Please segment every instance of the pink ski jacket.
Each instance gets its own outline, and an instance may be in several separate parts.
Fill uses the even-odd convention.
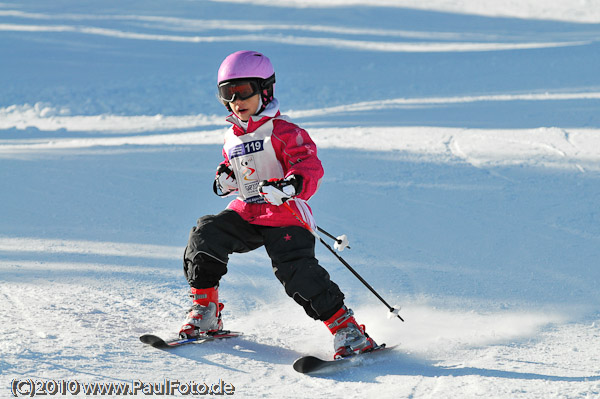
[[[301,192],[292,200],[288,201],[295,213],[314,229],[315,225],[311,210],[306,202],[315,194],[319,187],[324,173],[321,162],[317,156],[317,148],[307,132],[290,121],[287,117],[280,114],[277,100],[273,100],[262,114],[250,118],[246,131],[240,125],[239,119],[232,114],[226,119],[233,124],[225,135],[223,153],[226,165],[233,169],[239,188],[237,198],[228,204],[227,208],[235,211],[245,220],[253,224],[269,226],[303,225],[286,207],[268,204],[258,194],[258,182],[275,178],[283,178],[293,175],[301,175],[303,184]]]

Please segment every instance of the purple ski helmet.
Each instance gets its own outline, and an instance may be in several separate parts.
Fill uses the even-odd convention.
[[[219,97],[229,109],[228,101],[235,98],[224,98],[221,94],[221,89],[226,87],[228,83],[233,83],[241,81],[250,81],[255,83],[256,87],[255,95],[261,93],[262,107],[257,113],[262,112],[268,103],[273,100],[273,95],[275,79],[274,69],[268,57],[256,51],[238,51],[227,56],[220,66],[218,73],[218,77]]]

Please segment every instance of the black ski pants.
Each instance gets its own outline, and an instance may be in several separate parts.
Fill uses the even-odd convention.
[[[196,226],[192,228],[184,256],[184,272],[190,287],[202,289],[217,286],[222,276],[226,274],[229,255],[233,253],[246,253],[264,245],[271,260],[275,275],[285,288],[286,293],[304,308],[305,312],[315,320],[326,320],[343,306],[344,295],[330,277],[327,271],[319,265],[315,255],[315,237],[307,230],[301,226],[271,227],[251,224],[243,219],[235,211],[226,210],[216,215],[208,215],[199,219]]]

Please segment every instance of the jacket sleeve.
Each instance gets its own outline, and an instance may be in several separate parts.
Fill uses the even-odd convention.
[[[222,152],[222,153],[224,160],[219,164],[223,164],[228,167],[230,167],[231,166],[228,155],[223,147]]]
[[[220,162],[216,169],[215,177],[219,176],[219,171],[222,166],[224,166],[231,170],[233,173],[233,178],[237,180],[237,176],[235,174],[235,169],[234,171],[232,167],[227,153],[226,152],[224,148],[222,149],[222,153],[224,160]]]
[[[302,199],[307,200],[315,194],[319,187],[324,171],[320,160],[317,155],[317,147],[306,131],[296,125],[285,120],[274,120],[272,139],[273,146],[284,171],[284,178],[293,175],[298,175],[302,176],[303,182],[303,187],[298,197]]]

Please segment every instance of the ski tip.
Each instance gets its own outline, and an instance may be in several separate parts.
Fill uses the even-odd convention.
[[[302,373],[309,373],[316,370],[321,364],[325,362],[325,361],[314,356],[305,356],[298,359],[293,363],[293,367],[295,371]]]
[[[294,370],[300,373],[306,374],[327,372],[330,371],[334,371],[346,365],[359,364],[354,361],[368,355],[379,352],[384,352],[384,349],[390,349],[395,346],[386,346],[386,344],[381,344],[368,351],[358,354],[338,358],[331,360],[326,360],[313,356],[304,356],[296,360],[293,364]]]
[[[166,342],[161,338],[155,335],[150,334],[146,334],[139,337],[140,341],[145,344],[151,345],[152,347],[159,348],[164,348],[168,346]]]

